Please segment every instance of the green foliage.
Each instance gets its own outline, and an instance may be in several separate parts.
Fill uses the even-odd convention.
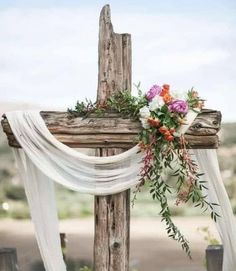
[[[29,209],[26,203],[24,202],[10,202],[10,207],[7,213],[7,216],[12,218],[15,219],[28,219],[30,218],[30,214]]]
[[[26,197],[25,192],[23,187],[18,185],[9,185],[5,187],[5,194],[6,198],[10,199],[11,200],[19,201],[21,200],[26,201]]]
[[[93,213],[93,196],[84,194],[81,194],[67,189],[60,185],[56,185],[56,196],[58,204],[57,203],[58,207],[59,218],[62,219],[70,218],[87,217],[92,215]]]
[[[0,210],[0,218],[4,218],[7,217],[7,211],[2,209],[1,207]]]
[[[16,208],[8,213],[8,216],[12,218],[13,219],[28,219],[30,218],[30,214],[28,208],[24,207],[26,208],[21,207],[23,208]]]
[[[114,111],[119,113],[124,117],[137,119],[139,116],[139,111],[143,106],[147,105],[147,101],[145,97],[142,93],[139,88],[140,84],[136,86],[138,90],[138,96],[132,96],[130,91],[122,91],[110,97],[107,102],[107,106],[108,110]]]
[[[80,271],[92,271],[92,269],[86,266],[85,266],[81,268],[80,267]]]
[[[169,206],[169,199],[168,194],[171,195],[175,194],[177,199],[176,204],[177,206],[181,201],[187,203],[191,201],[195,207],[199,207],[203,209],[203,211],[210,210],[211,212],[211,218],[215,220],[219,215],[216,213],[214,208],[217,204],[208,202],[205,195],[202,195],[202,189],[206,188],[204,181],[199,180],[200,175],[190,170],[191,169],[197,170],[197,166],[194,161],[190,160],[186,164],[186,161],[183,157],[188,154],[186,150],[180,149],[173,149],[164,143],[151,148],[151,152],[154,157],[151,167],[147,166],[141,184],[148,182],[150,187],[150,193],[153,199],[158,201],[160,204],[160,215],[165,223],[168,236],[173,239],[179,242],[190,258],[190,250],[188,242],[173,222],[171,210]],[[175,187],[171,187],[165,180],[165,172],[167,168],[173,171],[173,176],[177,179]],[[175,170],[173,167],[173,160],[179,167]],[[189,171],[194,178],[189,182]]]
[[[93,103],[92,101],[88,100],[84,102],[77,101],[77,103],[74,109],[68,109],[68,113],[72,116],[70,117],[76,116],[87,117],[91,114],[94,113],[98,115],[102,115],[106,112],[111,112],[120,113],[122,117],[128,118],[132,118],[137,119],[139,116],[139,110],[145,105],[147,105],[147,101],[145,97],[142,93],[140,89],[140,83],[136,87],[138,91],[138,96],[132,96],[130,90],[121,91],[113,95],[108,98],[106,103],[102,104]]]
[[[92,269],[91,265],[88,261],[82,260],[66,259],[67,270],[70,271],[92,271]]]
[[[1,169],[0,170],[0,179],[8,179],[12,176],[10,170],[5,168]]]

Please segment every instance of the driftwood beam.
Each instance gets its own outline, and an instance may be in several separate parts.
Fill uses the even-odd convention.
[[[67,134],[71,135],[75,134],[100,134],[104,133],[111,134],[117,133],[128,134],[135,134],[139,133],[141,129],[141,125],[139,121],[135,121],[131,119],[127,118],[122,118],[119,114],[113,113],[106,113],[101,116],[92,115],[86,118],[78,117],[74,117],[69,113],[65,112],[47,111],[42,111],[41,115],[44,120],[47,127],[52,134]],[[212,135],[217,134],[220,128],[221,120],[221,115],[219,111],[214,110],[204,109],[197,117],[191,126],[185,134],[204,135]],[[3,129],[6,134],[12,134],[11,128],[7,120],[5,115],[3,115],[2,123]]]
[[[70,114],[66,112],[40,112],[50,132],[61,142],[73,148],[95,148],[106,147],[129,148],[137,143],[137,136],[141,129],[141,125],[139,121],[135,121],[127,118],[121,118],[119,114],[111,113],[99,117],[95,116],[91,116],[87,118],[75,117],[72,118]],[[217,134],[220,128],[221,120],[221,115],[219,111],[211,110],[203,110],[197,117],[186,133],[186,138],[192,148],[218,148],[218,138]],[[10,146],[18,148],[20,147],[13,134],[10,126],[6,117],[3,115],[2,124],[3,129],[7,136],[8,140]]]
[[[91,136],[83,135],[73,135],[69,136],[67,135],[53,134],[57,139],[64,144],[72,148],[118,148],[127,149],[133,147],[137,142],[137,137],[135,136],[131,137],[131,135],[118,134],[114,135],[105,134],[101,135],[89,135]],[[219,144],[218,135],[202,136],[198,136],[186,135],[185,138],[189,143],[189,147],[196,149],[213,149],[218,148]],[[20,146],[13,135],[8,135],[8,140],[9,146],[16,148],[20,148]]]

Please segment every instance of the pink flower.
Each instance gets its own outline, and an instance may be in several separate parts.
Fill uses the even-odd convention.
[[[148,101],[151,101],[155,96],[160,94],[162,90],[160,86],[156,85],[153,85],[150,89],[146,94],[146,97]]]
[[[188,110],[188,105],[186,101],[180,100],[174,100],[168,107],[168,108],[170,112],[174,112],[178,113],[187,114]]]

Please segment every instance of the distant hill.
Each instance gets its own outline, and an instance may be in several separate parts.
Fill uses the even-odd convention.
[[[235,144],[236,144],[236,123],[223,123],[220,135],[221,143],[222,146],[226,146],[229,147]]]

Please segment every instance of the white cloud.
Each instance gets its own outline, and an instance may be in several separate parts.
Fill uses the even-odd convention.
[[[0,41],[0,100],[18,100],[49,105],[70,106],[78,99],[84,99],[84,97],[95,98],[96,94],[97,74],[98,10],[90,9],[72,8],[22,9],[5,9],[0,12]],[[236,93],[234,89],[236,85],[235,73],[236,69],[234,65],[236,58],[234,41],[236,37],[233,23],[213,20],[205,17],[183,17],[179,14],[150,15],[146,14],[125,14],[113,13],[113,19],[114,27],[117,32],[128,32],[132,34],[133,44],[133,82],[141,81],[145,89],[154,83],[168,82],[176,89],[184,90],[195,85],[203,95],[209,97],[212,107],[220,106],[227,120],[236,119],[228,109],[228,104],[222,105],[220,96],[227,90],[232,101],[236,99]],[[217,96],[212,90],[217,90]]]

